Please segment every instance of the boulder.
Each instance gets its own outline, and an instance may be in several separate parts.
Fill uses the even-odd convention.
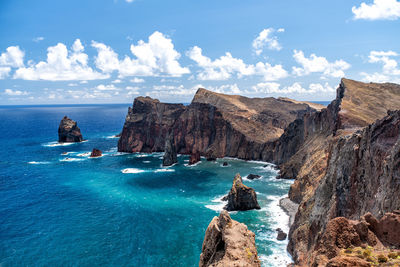
[[[64,116],[64,117],[61,121],[58,130],[59,140],[57,140],[61,143],[68,142],[82,142],[83,138],[80,130],[76,122],[72,120],[66,116]]]
[[[102,151],[98,149],[94,148],[92,151],[90,156],[91,158],[96,157],[101,157],[102,155]]]
[[[278,232],[277,236],[277,240],[280,240],[281,241],[286,239],[287,237],[287,233],[286,233],[279,228],[275,230]]]
[[[195,152],[191,154],[189,160],[189,165],[191,165],[195,164],[201,160],[200,154],[199,152]]]
[[[222,165],[226,167],[227,165],[228,167],[228,163],[227,162],[223,162],[223,164]]]
[[[199,267],[213,266],[214,267],[236,266],[259,267],[260,264],[255,244],[255,234],[249,230],[246,225],[231,219],[227,211],[222,211],[219,217],[214,217],[210,223],[206,231],[202,247],[202,251],[200,258]]]
[[[170,166],[178,162],[177,159],[177,155],[176,148],[174,143],[174,139],[172,133],[169,133],[165,143],[165,152],[163,158],[163,166]]]
[[[254,174],[250,174],[247,176],[247,179],[251,180],[256,179],[258,179],[262,177],[259,175]]]
[[[229,211],[234,211],[238,210],[242,211],[254,209],[260,209],[257,199],[256,193],[253,188],[251,188],[243,184],[241,175],[237,173],[234,179],[232,187],[228,195],[228,204],[224,208]]]

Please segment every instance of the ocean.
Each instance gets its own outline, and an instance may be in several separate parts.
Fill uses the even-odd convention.
[[[232,159],[219,159],[215,162],[208,162],[204,159],[196,166],[187,166],[188,156],[180,155],[178,164],[168,168],[161,166],[163,153],[143,154],[126,154],[117,152],[118,139],[113,136],[121,132],[129,104],[115,105],[24,106],[0,106],[1,147],[0,152],[0,266],[198,266],[205,231],[212,218],[218,215],[224,204],[219,199],[229,191],[235,174],[239,173],[244,177],[250,173],[262,175],[262,179],[251,181],[244,178],[244,183],[256,190],[261,209],[243,212],[231,212],[232,218],[246,224],[256,235],[256,245],[263,266],[284,266],[291,261],[286,251],[287,241],[276,241],[276,227],[288,232],[288,217],[278,205],[279,199],[287,195],[291,181],[275,179],[277,173],[270,164]],[[57,132],[60,121],[65,114],[77,121],[86,142],[59,146]],[[104,155],[100,158],[88,158],[93,147],[102,150]],[[229,162],[227,167],[221,166],[224,161]]]

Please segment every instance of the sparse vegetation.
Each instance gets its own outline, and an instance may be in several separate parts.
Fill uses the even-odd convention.
[[[377,258],[378,258],[379,263],[384,263],[388,261],[388,259],[385,255],[381,254],[379,254]]]

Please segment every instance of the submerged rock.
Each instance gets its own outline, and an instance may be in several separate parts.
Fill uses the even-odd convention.
[[[223,164],[222,165],[226,167],[227,165],[228,167],[228,163],[227,162],[223,162]]]
[[[61,121],[58,130],[59,140],[57,141],[62,142],[82,142],[83,138],[80,130],[76,122],[72,120],[66,116],[64,116],[64,117]]]
[[[163,166],[170,166],[176,163],[177,163],[177,155],[176,148],[174,142],[173,135],[170,133],[167,138],[165,144],[165,152],[163,158]]]
[[[94,148],[92,151],[90,156],[91,158],[96,157],[101,157],[102,155],[102,151],[98,149]]]
[[[228,203],[224,208],[229,211],[241,210],[242,211],[254,209],[260,209],[257,199],[256,193],[253,188],[248,187],[243,184],[241,175],[237,173],[234,179],[232,187],[227,197]]]
[[[201,160],[200,154],[199,152],[195,152],[191,154],[189,160],[189,165],[191,165],[195,164]]]
[[[202,247],[202,251],[200,258],[199,267],[214,266],[212,267],[238,266],[259,267],[260,264],[255,244],[255,234],[249,230],[246,225],[231,219],[227,211],[222,211],[218,217],[214,217],[210,223],[206,231]]]
[[[259,175],[254,174],[250,174],[247,176],[247,179],[251,180],[256,179],[258,179],[262,177]]]

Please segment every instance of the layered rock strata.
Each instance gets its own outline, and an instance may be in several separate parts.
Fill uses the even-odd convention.
[[[72,120],[66,116],[64,116],[59,125],[58,132],[59,139],[57,140],[61,143],[68,142],[82,142],[83,138],[80,130],[76,122]]]
[[[227,211],[222,211],[218,217],[214,217],[210,223],[206,231],[202,247],[202,251],[200,258],[199,267],[206,267],[210,266],[215,267],[236,266],[251,267],[259,267],[260,264],[255,244],[255,237],[254,233],[248,230],[247,226],[232,219]]]
[[[226,198],[228,202],[224,208],[229,211],[242,211],[254,209],[261,209],[257,201],[257,198],[255,190],[243,184],[242,178],[240,174],[236,174],[235,178],[234,178],[232,187],[229,193]]]

